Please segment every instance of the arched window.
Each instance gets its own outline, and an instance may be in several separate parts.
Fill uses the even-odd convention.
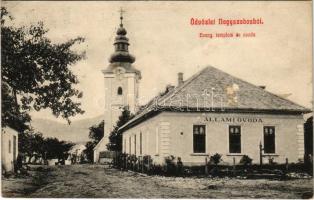
[[[118,87],[117,93],[118,95],[122,95],[123,93],[122,88],[120,87]]]

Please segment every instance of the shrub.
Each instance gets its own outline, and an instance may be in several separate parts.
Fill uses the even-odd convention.
[[[149,165],[147,164],[152,164],[152,160],[153,161],[150,155],[144,155],[143,158],[144,165],[146,164]]]
[[[176,165],[177,164],[176,166],[177,168],[177,175],[179,175],[183,174],[183,163],[180,156],[179,158],[178,156],[177,161]]]
[[[213,176],[218,176],[219,174],[219,170],[217,165],[222,161],[222,157],[221,159],[222,155],[221,154],[215,153],[214,155],[210,156],[209,164],[214,164],[214,167],[208,172]]]
[[[151,171],[152,167],[153,160],[150,155],[147,155],[143,156],[143,169],[144,167],[143,171],[147,172]]]
[[[153,175],[151,174],[158,175],[162,175],[164,173],[163,168],[161,165],[152,165],[149,171],[148,170],[148,174]]]
[[[221,159],[222,155],[221,154],[215,153],[214,155],[210,156],[210,163],[212,163],[216,165],[217,165],[222,161],[222,157]]]
[[[250,165],[252,164],[252,160],[254,159],[252,159],[247,155],[243,155],[242,158],[241,158],[239,163],[245,166]]]
[[[129,165],[130,163],[129,167],[130,166],[132,170],[136,170],[136,164],[138,159],[137,159],[136,155],[133,155],[133,154],[129,156]]]
[[[164,170],[167,175],[175,175],[176,173],[176,168],[175,157],[172,155],[165,157],[165,163]]]
[[[274,159],[275,158],[271,157],[267,160],[269,160],[269,164],[272,165],[278,164],[274,161]]]

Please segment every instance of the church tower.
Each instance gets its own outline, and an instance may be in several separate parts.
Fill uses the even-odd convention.
[[[115,39],[114,44],[114,53],[110,56],[109,60],[110,64],[106,69],[102,71],[104,75],[104,79],[105,89],[104,93],[105,95],[105,108],[104,119],[105,123],[104,128],[104,136],[101,141],[97,145],[94,150],[94,158],[98,159],[100,151],[104,151],[107,150],[106,146],[109,142],[109,136],[115,125],[118,119],[121,114],[123,108],[127,106],[132,114],[137,111],[138,103],[138,95],[139,81],[141,78],[141,72],[132,65],[135,61],[135,57],[129,53],[129,40],[126,36],[127,32],[123,25],[123,20],[122,11],[121,9],[120,24],[117,30]]]

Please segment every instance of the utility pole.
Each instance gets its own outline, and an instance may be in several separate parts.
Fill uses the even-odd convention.
[[[263,162],[263,151],[264,149],[261,143],[261,140],[259,145],[260,159],[260,166],[262,166]]]

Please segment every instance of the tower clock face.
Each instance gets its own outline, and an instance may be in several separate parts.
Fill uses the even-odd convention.
[[[125,69],[124,69],[120,67],[119,67],[115,70],[115,74],[116,74],[118,79],[121,80],[123,77],[124,72],[125,74]]]

